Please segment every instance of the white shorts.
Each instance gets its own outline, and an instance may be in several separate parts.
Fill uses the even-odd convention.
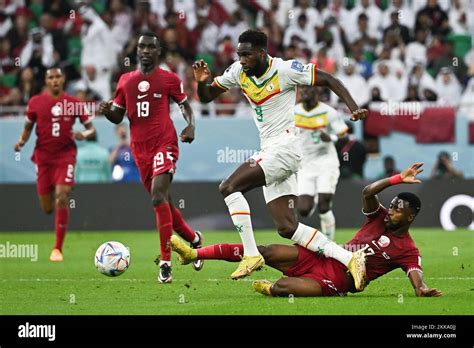
[[[340,175],[339,167],[334,165],[320,164],[316,161],[303,161],[297,175],[298,183],[298,195],[307,195],[315,197],[317,194],[322,193],[334,194],[336,190],[336,186]]]
[[[267,204],[277,198],[286,195],[293,195],[297,196],[298,190],[296,175],[302,157],[300,153],[300,148],[296,141],[295,142],[276,144],[271,147],[256,153],[251,158],[255,160],[262,169],[265,175],[266,184],[263,188],[264,197]]]

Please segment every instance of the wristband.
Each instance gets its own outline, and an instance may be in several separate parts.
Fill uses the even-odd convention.
[[[334,134],[330,134],[329,136],[330,136],[332,142],[337,142],[338,140],[338,136]]]
[[[391,176],[389,179],[389,183],[392,185],[394,185],[398,184],[403,183],[403,180],[400,174],[396,174],[398,175]]]

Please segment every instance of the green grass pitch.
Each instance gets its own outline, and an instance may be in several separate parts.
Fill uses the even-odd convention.
[[[474,314],[474,269],[473,265],[474,235],[472,231],[462,230],[447,232],[436,229],[413,229],[412,234],[422,254],[425,280],[430,287],[436,287],[445,293],[442,298],[416,298],[408,279],[401,270],[396,270],[376,280],[362,293],[349,295],[345,297],[319,298],[268,298],[254,292],[250,284],[253,279],[279,279],[280,273],[267,267],[246,279],[235,281],[230,280],[230,274],[238,264],[219,261],[206,261],[203,271],[196,272],[189,266],[182,266],[175,262],[173,269],[174,280],[172,284],[157,284],[157,266],[152,262],[158,251],[158,237],[155,231],[123,232],[69,232],[64,247],[65,262],[52,264],[48,259],[53,240],[53,233],[0,233],[0,244],[38,244],[38,260],[32,263],[29,259],[13,258],[0,258],[0,314],[62,314],[71,315],[94,314],[169,314],[174,315],[201,314],[284,314],[299,315],[378,314]],[[93,264],[94,253],[100,244],[112,240],[120,241],[131,248],[131,265],[128,271],[116,278],[109,278],[98,273]],[[221,242],[239,242],[239,235],[234,231],[205,232],[205,245]],[[259,244],[288,243],[273,231],[257,231],[256,237]],[[337,231],[337,242],[348,241],[355,232],[354,228]]]

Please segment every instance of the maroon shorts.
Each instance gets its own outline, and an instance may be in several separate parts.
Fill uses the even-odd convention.
[[[323,296],[344,296],[349,290],[350,285],[346,274],[347,269],[343,264],[336,260],[313,252],[307,249],[297,245],[299,253],[297,263],[284,274],[290,277],[305,277],[310,278],[318,282],[322,288]]]
[[[177,144],[162,144],[154,139],[143,142],[133,142],[131,145],[132,152],[140,173],[141,180],[148,192],[150,193],[152,181],[155,176],[165,173],[174,174],[179,154],[179,149]]]
[[[56,185],[63,185],[74,186],[74,181],[75,159],[73,158],[69,160],[61,160],[61,162],[53,162],[41,163],[35,164],[37,176],[37,191],[40,196],[45,195],[53,192]]]

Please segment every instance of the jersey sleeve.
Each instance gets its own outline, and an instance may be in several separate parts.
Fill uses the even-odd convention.
[[[411,271],[416,270],[422,272],[421,259],[418,249],[415,248],[409,255],[405,256],[399,260],[399,264],[403,271],[408,275]]]
[[[169,91],[169,95],[177,104],[181,104],[187,100],[187,96],[184,91],[184,88],[182,82],[176,74],[172,74],[171,82]]]
[[[126,105],[125,88],[125,75],[122,75],[119,80],[116,89],[115,94],[113,100],[113,104],[114,106],[119,108],[126,109]]]
[[[347,126],[340,115],[335,109],[331,109],[329,114],[330,118],[330,127],[331,133],[338,135],[342,135],[348,131],[348,127]]]
[[[25,118],[26,122],[35,123],[37,120],[37,116],[36,111],[34,107],[34,100],[32,97],[28,103],[26,110],[26,113]]]
[[[283,63],[283,68],[286,73],[288,79],[288,83],[293,86],[298,85],[316,85],[316,66],[310,63],[304,64],[297,60],[290,60]]]
[[[237,87],[241,86],[239,84],[240,64],[239,62],[235,62],[226,69],[222,75],[215,78],[212,83],[213,86],[220,88],[226,91],[231,88]]]

